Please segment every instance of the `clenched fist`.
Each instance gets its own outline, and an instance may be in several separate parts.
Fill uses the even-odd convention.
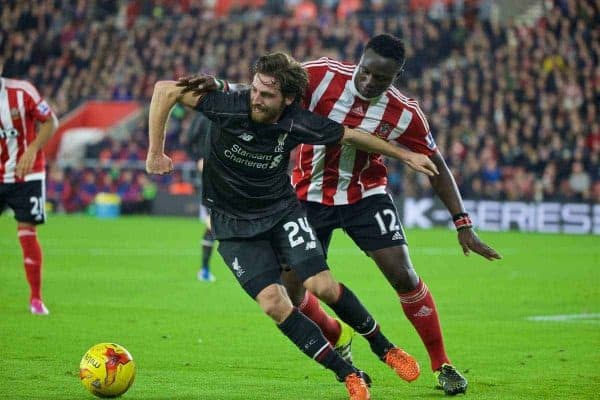
[[[154,154],[148,153],[146,160],[146,171],[151,174],[160,174],[162,175],[171,173],[173,170],[173,164],[171,158],[164,154]]]

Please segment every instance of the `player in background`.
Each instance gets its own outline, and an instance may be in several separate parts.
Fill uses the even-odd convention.
[[[209,145],[209,132],[213,129],[212,122],[202,114],[198,113],[195,117],[190,127],[189,144],[190,142],[189,150],[190,156],[197,160],[197,169],[200,174],[202,173],[206,151]],[[208,209],[200,202],[199,209],[199,218],[205,224],[205,228],[201,242],[201,266],[197,273],[197,280],[205,282],[214,282],[216,279],[210,268],[210,261],[212,254],[215,240],[211,230],[210,218]],[[200,178],[199,192],[202,193],[202,183]]]
[[[205,227],[201,242],[201,267],[197,273],[197,280],[204,282],[213,282],[217,280],[211,270],[210,261],[214,247],[215,239],[211,229],[211,224],[209,210],[204,205],[200,204],[199,211],[199,217],[204,222]],[[198,161],[199,168],[202,168],[203,158]]]
[[[52,110],[33,85],[26,81],[2,77],[3,63],[0,59],[0,215],[7,206],[13,210],[17,221],[17,234],[23,254],[24,269],[30,288],[30,310],[32,314],[45,315],[49,312],[42,299],[41,291],[42,273],[42,252],[37,236],[36,226],[45,222],[45,160],[42,148],[58,127],[58,121]]]
[[[417,274],[413,266],[398,212],[390,196],[386,193],[387,171],[380,154],[366,152],[343,144],[323,145],[301,144],[292,177],[297,195],[307,210],[308,219],[326,250],[334,229],[342,228],[360,248],[372,258],[398,295],[404,313],[417,331],[429,354],[432,369],[440,387],[449,395],[467,392],[468,381],[452,364],[446,353],[436,305],[426,284]],[[447,207],[458,232],[458,241],[465,255],[472,251],[489,260],[500,259],[500,255],[480,240],[466,211],[454,179],[433,139],[426,117],[416,101],[405,96],[393,84],[402,71],[405,60],[404,44],[400,39],[388,34],[374,36],[366,45],[358,65],[346,64],[327,58],[323,58],[302,64],[309,75],[309,85],[304,97],[304,105],[308,110],[327,117],[352,128],[359,128],[381,138],[407,147],[413,151],[426,155],[435,163],[441,174],[428,177],[433,189]],[[326,336],[334,343],[342,332],[335,320],[324,312],[316,298],[304,289],[290,271],[285,278],[286,286],[295,305],[320,326]],[[179,84],[196,93],[223,88],[227,89],[231,84],[206,76],[182,78]]]
[[[334,310],[338,316],[366,338],[375,354],[400,376],[410,372],[412,380],[418,376],[419,368],[414,359],[390,342],[383,334],[379,326],[350,289],[335,281],[328,268],[322,250],[294,193],[287,171],[290,153],[299,143],[328,144],[342,141],[368,150],[381,152],[402,160],[428,174],[438,173],[427,157],[398,148],[370,135],[351,130],[326,118],[310,113],[297,105],[309,79],[300,64],[284,53],[275,53],[259,58],[253,69],[254,77],[250,90],[231,93],[214,91],[204,95],[184,94],[175,82],[157,82],[150,105],[149,128],[149,147],[146,166],[149,173],[170,173],[173,168],[171,159],[164,154],[165,125],[171,108],[178,103],[197,109],[218,125],[217,134],[211,135],[210,151],[203,172],[204,187],[203,202],[210,207],[213,232],[219,241],[219,252],[244,289],[276,323],[281,331],[304,353],[335,373],[345,383],[351,400],[370,400],[366,376],[336,353],[318,327],[293,306],[281,282],[281,263],[289,265],[296,270],[301,282]]]

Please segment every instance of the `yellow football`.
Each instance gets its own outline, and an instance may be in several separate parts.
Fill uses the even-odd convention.
[[[131,355],[123,346],[113,343],[101,343],[93,346],[83,355],[80,364],[80,378],[83,385],[87,390],[96,396],[103,398],[110,398],[117,397],[125,393],[133,383],[136,373],[136,367]]]

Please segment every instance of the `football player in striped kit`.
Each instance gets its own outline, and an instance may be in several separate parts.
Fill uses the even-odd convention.
[[[440,387],[449,395],[467,392],[468,381],[453,365],[446,353],[436,305],[426,284],[416,273],[409,255],[407,243],[398,212],[392,199],[387,192],[387,170],[380,154],[369,153],[343,144],[313,145],[301,144],[292,176],[292,180],[298,197],[306,209],[308,218],[325,250],[327,250],[333,231],[342,228],[362,250],[372,258],[396,292],[404,313],[417,331],[429,354],[432,370]],[[458,241],[465,255],[474,252],[489,260],[502,258],[496,251],[480,240],[466,211],[454,178],[435,143],[426,118],[418,103],[402,94],[393,84],[403,70],[405,59],[404,45],[401,39],[388,34],[382,34],[374,37],[367,43],[358,65],[343,63],[326,57],[302,64],[309,76],[309,83],[302,102],[308,110],[327,117],[346,126],[360,130],[426,155],[434,162],[440,174],[428,177],[432,187],[448,209],[458,233]],[[324,312],[316,298],[302,287],[292,271],[284,274],[285,285],[295,305],[318,325],[329,340],[346,359],[351,359],[350,347],[352,335],[347,334],[344,326]],[[208,76],[182,78],[178,84],[198,93],[214,89],[232,90],[233,84]]]
[[[203,203],[210,208],[212,231],[219,244],[218,251],[242,287],[277,325],[281,332],[305,354],[335,373],[339,381],[345,382],[350,400],[370,400],[368,377],[336,352],[318,327],[293,305],[281,281],[281,265],[288,265],[295,270],[302,283],[330,306],[337,315],[367,340],[373,353],[405,380],[407,371],[414,380],[419,374],[418,362],[386,338],[379,325],[349,288],[334,280],[327,267],[323,250],[317,240],[291,185],[287,170],[291,152],[300,143],[326,144],[342,142],[397,158],[429,175],[437,173],[435,166],[426,156],[395,147],[378,138],[345,128],[341,124],[303,109],[299,105],[309,77],[299,63],[282,52],[261,56],[253,67],[253,79],[251,89],[232,93],[213,92],[197,95],[186,93],[175,82],[159,81],[155,86],[149,113],[149,147],[146,165],[148,173],[169,173],[173,170],[172,161],[165,153],[165,127],[171,108],[178,103],[194,108],[215,123],[218,128],[210,134],[210,144],[203,170]]]
[[[1,76],[3,64],[0,59],[0,214],[7,206],[13,210],[17,224],[17,233],[22,250],[25,272],[30,288],[30,310],[32,314],[45,315],[50,313],[42,301],[41,286],[42,252],[37,237],[36,226],[45,222],[45,161],[42,148],[58,127],[58,120],[46,101],[42,98],[35,87],[27,81],[6,78]]]

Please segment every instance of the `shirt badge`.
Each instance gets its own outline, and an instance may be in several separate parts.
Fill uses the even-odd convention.
[[[20,114],[18,108],[11,108],[10,110],[10,114],[12,119],[18,119],[20,118]]]
[[[284,151],[285,140],[286,140],[288,134],[287,133],[283,133],[279,135],[278,139],[278,143],[274,151],[278,153],[283,153]]]
[[[393,128],[394,127],[390,124],[386,122],[382,122],[377,128],[375,132],[375,135],[380,138],[385,139],[386,139],[391,132]]]

